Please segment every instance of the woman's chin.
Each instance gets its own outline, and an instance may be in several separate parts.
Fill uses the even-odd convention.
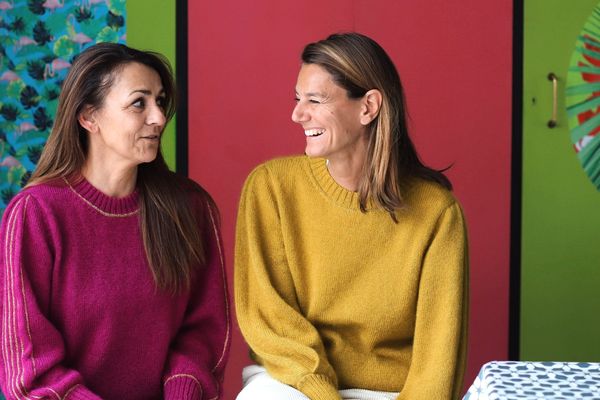
[[[322,150],[322,149],[315,148],[314,146],[306,146],[305,151],[305,155],[312,158],[321,158],[326,156]]]

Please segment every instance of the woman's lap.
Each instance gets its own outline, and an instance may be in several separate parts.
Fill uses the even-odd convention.
[[[272,378],[264,368],[256,365],[247,366],[243,371],[243,377],[244,387],[235,400],[254,400],[258,399],[265,400],[279,400],[283,399],[290,400],[310,400],[307,396],[292,387]],[[361,389],[347,389],[339,391],[343,400],[391,400],[396,398],[399,393],[381,392],[372,391]]]
[[[283,399],[296,400],[311,400],[299,391],[290,386],[278,381],[269,375],[264,368],[254,365],[244,368],[243,377],[244,387],[235,400],[254,400],[258,399],[265,400],[279,400]]]

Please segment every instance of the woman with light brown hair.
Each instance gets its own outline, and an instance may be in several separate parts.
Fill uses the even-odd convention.
[[[291,119],[301,125],[306,139],[305,155],[272,160],[256,168],[246,180],[238,213],[235,266],[235,296],[238,321],[256,364],[244,369],[244,387],[237,400],[303,399],[322,400],[357,399],[439,400],[460,398],[467,342],[468,264],[466,230],[461,207],[451,193],[451,184],[444,174],[421,163],[408,134],[403,90],[396,68],[384,50],[373,40],[359,33],[335,34],[305,47],[296,87],[296,103]]]
[[[195,183],[168,170],[160,150],[161,133],[175,112],[175,89],[169,63],[159,54],[136,50],[120,44],[104,43],[89,47],[76,58],[62,86],[55,123],[36,168],[26,188],[12,200],[4,215],[0,235],[1,330],[2,366],[0,370],[1,388],[8,399],[48,398],[73,399],[219,399],[230,340],[229,308],[216,206],[207,192]]]

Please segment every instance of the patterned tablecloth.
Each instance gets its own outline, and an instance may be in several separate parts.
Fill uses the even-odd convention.
[[[495,361],[487,363],[483,366],[471,387],[462,400],[548,400],[595,399],[600,400],[600,363],[552,362]]]

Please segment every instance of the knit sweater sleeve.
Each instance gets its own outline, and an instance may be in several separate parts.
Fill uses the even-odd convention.
[[[54,258],[54,250],[58,245],[56,231],[37,201],[30,195],[22,194],[14,198],[5,212],[0,231],[0,284],[3,297],[0,304],[2,317],[1,333],[2,365],[0,369],[0,379],[3,391],[8,399],[36,398],[61,399],[100,399],[84,386],[82,376],[76,371],[64,366],[65,350],[61,334],[48,318],[49,301],[51,290],[51,276]]]
[[[456,202],[446,208],[438,220],[429,246],[424,256],[419,286],[412,357],[407,378],[398,400],[459,399],[465,367],[466,357],[468,310],[468,254],[466,229],[461,208]]]
[[[236,231],[235,268],[235,301],[237,318],[244,337],[258,360],[274,378],[296,388],[313,400],[336,400],[340,398],[337,388],[337,377],[326,356],[324,345],[315,327],[304,317],[298,304],[295,287],[289,268],[281,231],[280,208],[285,206],[277,196],[277,190],[266,166],[260,166],[250,175],[244,186],[239,208]]]
[[[225,365],[227,360],[231,336],[231,329],[226,278],[220,232],[216,220],[216,211],[209,206],[205,206],[208,232],[204,233],[208,239],[208,261],[193,286],[185,318],[171,345],[164,373],[164,399],[183,400],[212,400],[221,398]]]

